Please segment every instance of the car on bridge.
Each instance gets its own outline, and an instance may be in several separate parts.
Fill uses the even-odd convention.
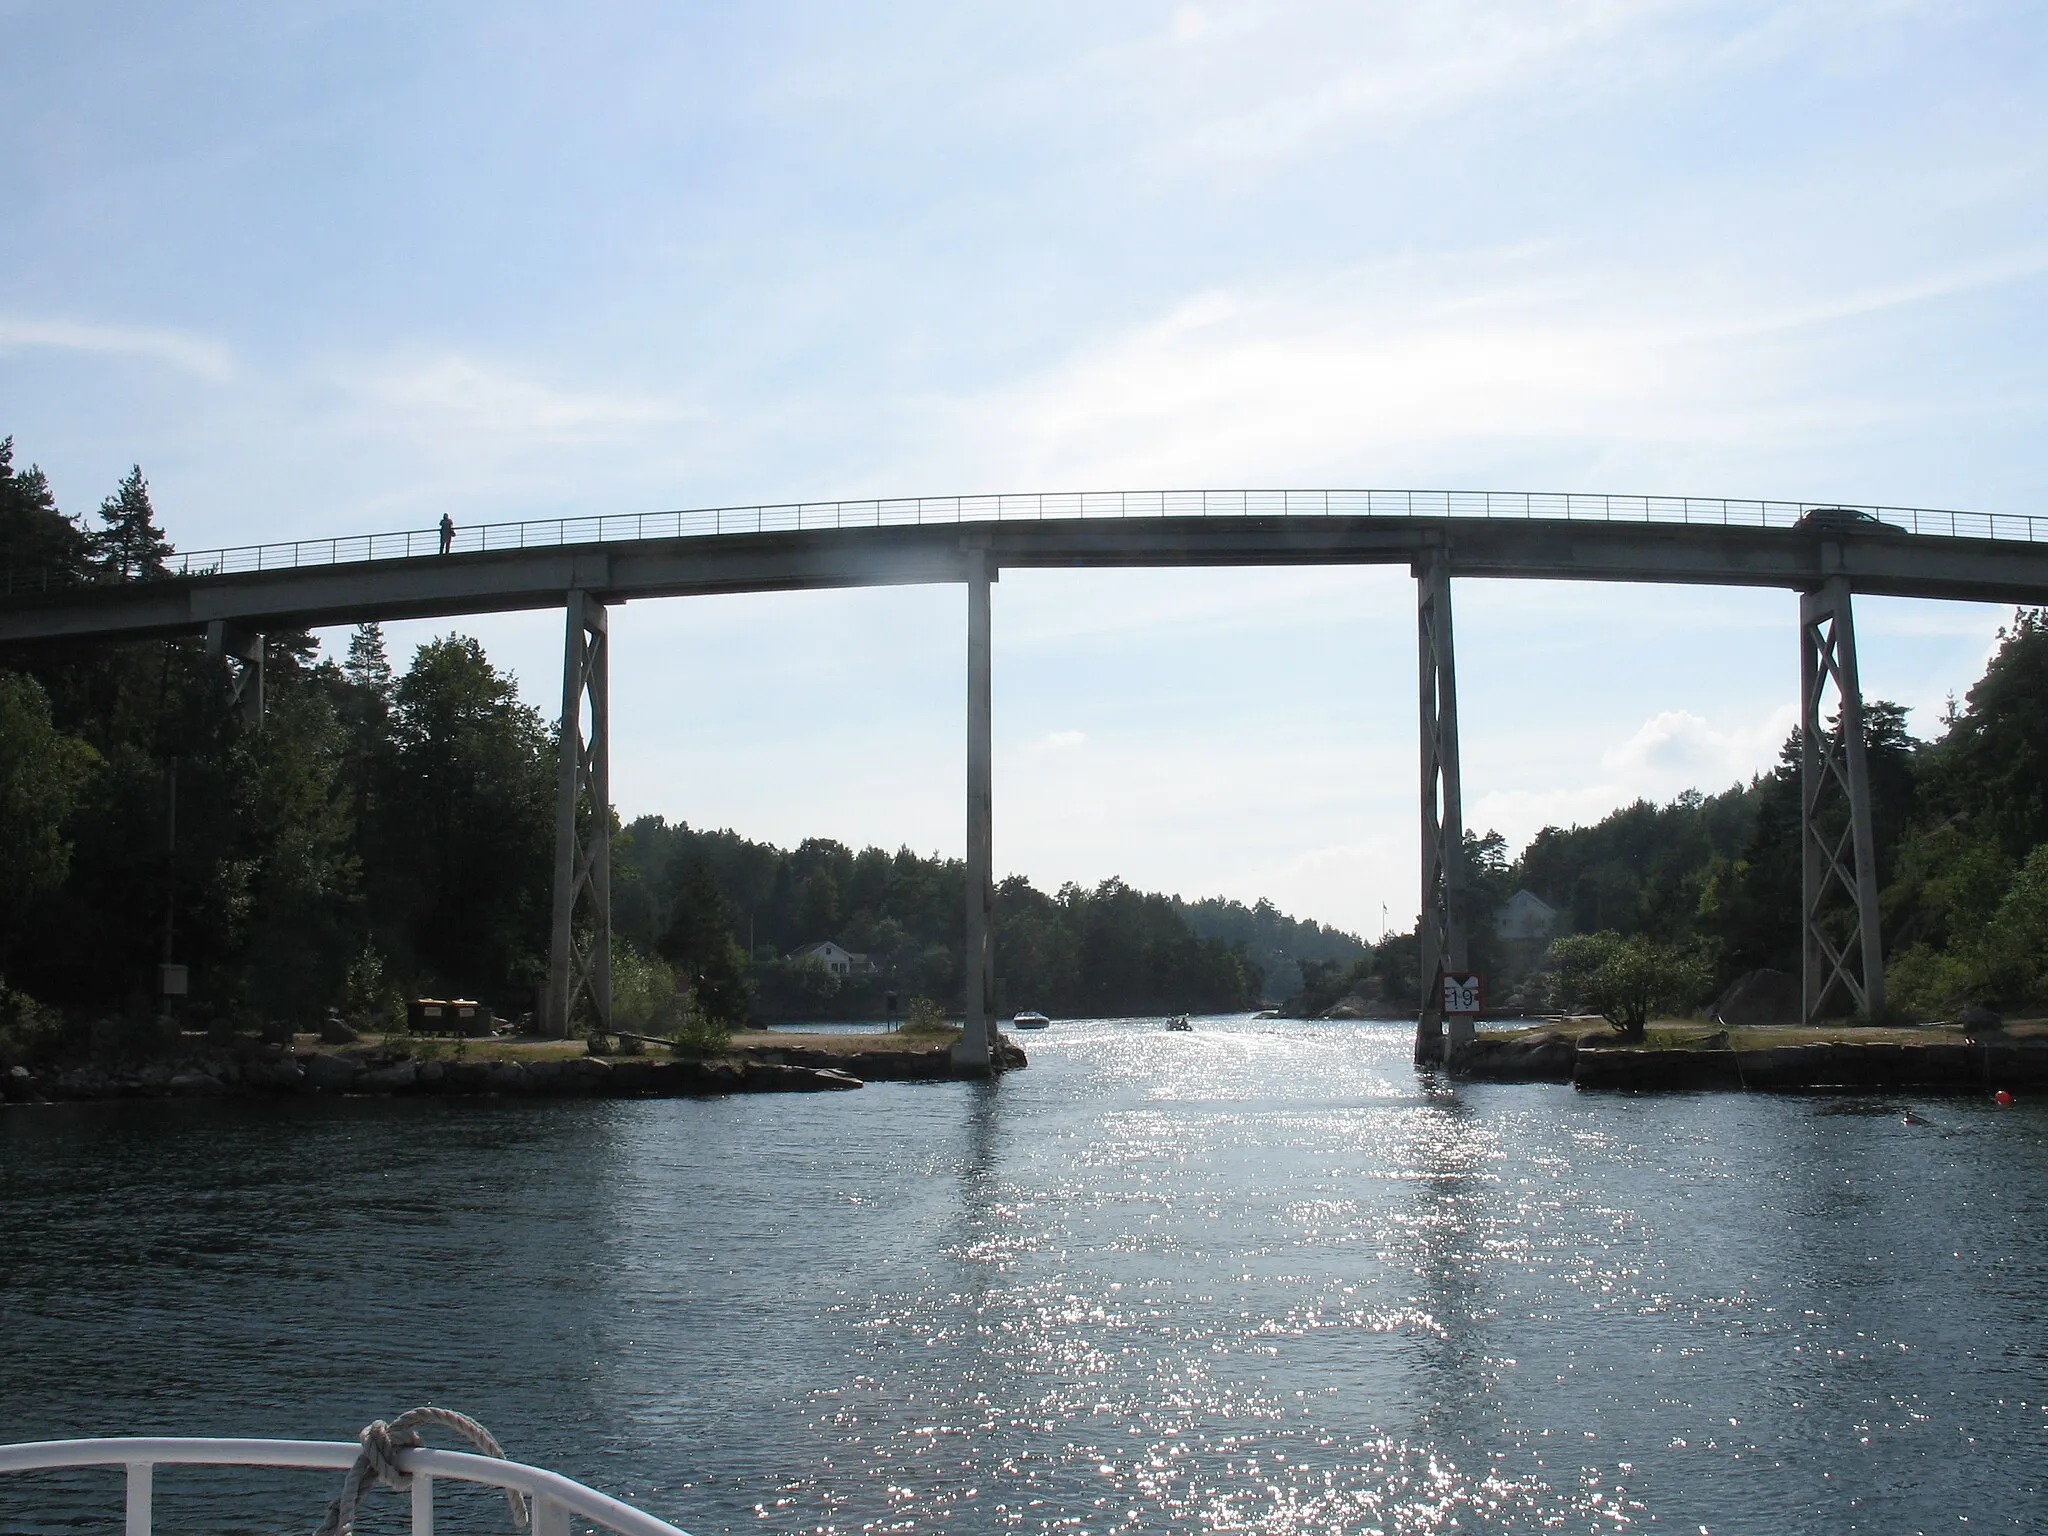
[[[1871,532],[1879,530],[1906,531],[1877,517],[1874,513],[1855,508],[1838,506],[1825,506],[1808,509],[1794,525],[1798,530],[1831,534]]]

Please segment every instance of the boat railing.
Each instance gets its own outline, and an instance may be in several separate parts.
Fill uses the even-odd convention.
[[[170,1465],[304,1468],[346,1473],[356,1462],[362,1447],[352,1442],[222,1438],[112,1437],[0,1445],[0,1473],[103,1467],[126,1469],[125,1536],[151,1536],[155,1467]],[[569,1536],[572,1516],[623,1536],[687,1536],[682,1531],[634,1507],[559,1474],[514,1461],[463,1452],[420,1448],[399,1451],[398,1463],[409,1476],[412,1536],[433,1536],[435,1484],[443,1480],[475,1483],[520,1493],[531,1499],[531,1536]]]

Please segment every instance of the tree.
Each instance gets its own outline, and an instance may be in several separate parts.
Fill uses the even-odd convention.
[[[93,562],[107,579],[120,581],[144,579],[165,574],[173,546],[156,523],[146,480],[137,464],[98,510],[102,526],[86,536]]]
[[[732,911],[707,865],[700,861],[690,861],[678,882],[672,915],[660,943],[660,954],[690,972],[695,1006],[712,1022],[735,1028],[745,1023],[753,1000],[753,985],[744,951],[732,934]]]
[[[73,523],[58,511],[46,477],[38,466],[17,473],[13,467],[13,438],[0,439],[0,590],[64,580],[76,574],[85,562],[85,540]]]
[[[47,698],[33,679],[0,671],[0,974],[4,974],[8,953],[35,901],[62,884],[69,872],[72,847],[63,829],[98,758],[88,745],[54,729]]]
[[[1696,947],[1666,944],[1640,935],[1625,937],[1611,930],[1557,939],[1550,951],[1561,986],[1572,999],[1604,1016],[1627,1041],[1642,1041],[1649,1017],[1696,1006],[1712,983],[1712,966]]]
[[[371,846],[373,921],[397,932],[387,950],[400,950],[437,985],[514,990],[531,985],[540,973],[551,887],[554,795],[554,751],[538,712],[519,702],[514,681],[493,667],[474,638],[453,635],[422,645],[392,695],[392,751]]]

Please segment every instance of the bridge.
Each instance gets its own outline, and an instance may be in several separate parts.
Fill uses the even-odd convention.
[[[637,599],[919,583],[960,583],[968,594],[966,982],[961,1064],[985,1070],[993,1034],[991,589],[1002,569],[1406,564],[1418,583],[1422,1011],[1416,1055],[1453,1062],[1473,1037],[1474,1015],[1444,1012],[1437,981],[1466,967],[1466,901],[1451,592],[1454,576],[1777,587],[1800,595],[1803,888],[1801,926],[1803,1014],[1811,1021],[1844,1004],[1868,1015],[1884,1007],[1883,961],[1851,597],[1859,593],[2024,604],[2048,602],[2048,518],[1878,506],[1564,493],[1349,490],[1192,490],[916,498],[742,507],[471,525],[445,539],[435,530],[248,545],[175,556],[161,579],[85,582],[43,569],[0,573],[0,645],[201,635],[229,662],[240,706],[260,720],[262,637],[266,631],[562,607],[566,629],[547,1025],[564,1033],[579,1002],[610,1021],[609,867],[602,827],[579,831],[578,805],[608,806],[608,606]]]

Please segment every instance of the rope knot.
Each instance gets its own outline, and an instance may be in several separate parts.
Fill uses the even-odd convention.
[[[402,1491],[410,1486],[411,1478],[397,1463],[396,1456],[399,1451],[416,1448],[422,1443],[416,1431],[400,1431],[394,1434],[386,1420],[373,1420],[357,1437],[363,1449],[363,1456],[376,1482],[395,1491]]]
[[[473,1419],[453,1410],[425,1406],[402,1413],[395,1421],[373,1420],[357,1436],[362,1451],[345,1477],[340,1496],[331,1503],[316,1536],[351,1536],[358,1503],[371,1486],[380,1484],[397,1492],[410,1488],[412,1479],[396,1459],[401,1452],[418,1448],[422,1442],[415,1426],[434,1423],[462,1434],[481,1454],[503,1460],[503,1451],[489,1431]],[[527,1529],[529,1517],[524,1496],[509,1487],[504,1491],[515,1529]]]

